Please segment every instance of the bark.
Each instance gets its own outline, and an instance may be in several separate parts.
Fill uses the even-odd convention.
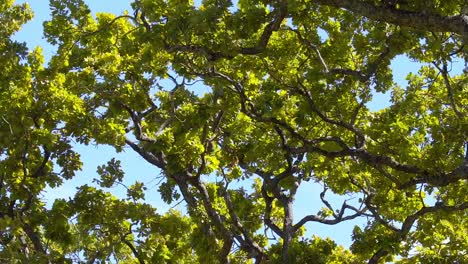
[[[382,21],[392,24],[424,31],[441,32],[453,32],[468,38],[468,15],[462,13],[458,15],[449,16],[445,16],[424,11],[418,11],[420,12],[396,9],[396,8],[384,5],[379,6],[359,0],[317,0],[316,3],[320,5],[325,5],[348,10],[356,14],[364,16],[370,19]]]
[[[294,221],[293,212],[293,199],[285,199],[288,200],[283,203],[285,218],[284,216],[283,226],[284,224],[283,231],[284,235],[282,253],[282,263],[286,264],[290,263],[289,258],[289,248],[294,236],[295,230],[293,226],[293,219]]]

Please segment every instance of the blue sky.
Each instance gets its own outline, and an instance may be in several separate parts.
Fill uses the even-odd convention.
[[[91,184],[92,178],[98,178],[96,167],[105,163],[114,157],[122,161],[122,166],[126,173],[125,184],[131,185],[135,180],[143,182],[149,188],[146,194],[147,202],[152,204],[162,213],[171,207],[160,200],[156,185],[161,172],[158,169],[150,165],[129,148],[120,153],[116,153],[113,148],[106,146],[93,146],[75,145],[76,149],[81,155],[84,166],[82,171],[73,179],[65,183],[61,188],[53,190],[48,189],[43,198],[50,203],[57,197],[66,198],[74,195],[76,186],[84,184]],[[48,1],[30,0],[32,1],[15,1],[19,3],[28,2],[35,13],[34,19],[23,27],[14,37],[18,40],[27,42],[29,49],[39,46],[43,47],[45,57],[49,58],[54,52],[54,48],[47,44],[42,35],[42,22],[48,19],[49,15]],[[301,186],[297,194],[295,209],[295,215],[296,221],[307,214],[317,212],[322,206],[319,197],[321,186],[309,183]],[[364,224],[364,219],[361,221],[344,223],[333,226],[325,226],[321,224],[307,224],[308,235],[317,235],[323,237],[329,236],[339,244],[349,246],[351,242],[351,231],[355,223]],[[96,1],[86,0],[93,12],[110,12],[118,14],[122,13],[125,9],[130,10],[130,0],[102,0]],[[402,86],[406,85],[405,77],[410,72],[417,72],[419,65],[410,61],[403,56],[399,56],[392,61],[395,81]],[[374,94],[373,101],[367,105],[372,109],[380,109],[388,105],[389,96],[384,94]],[[126,192],[123,187],[119,186],[108,190],[118,197],[125,197]],[[340,204],[347,197],[341,198],[334,197],[333,202]],[[177,209],[183,210],[183,205],[178,205]]]

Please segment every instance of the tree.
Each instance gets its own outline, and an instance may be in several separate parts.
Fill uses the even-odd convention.
[[[133,12],[120,15],[99,13],[95,18],[82,0],[51,1],[52,19],[45,24],[45,37],[59,49],[45,70],[33,58],[26,64],[35,75],[20,74],[26,80],[21,91],[40,90],[47,95],[28,102],[48,111],[31,110],[21,101],[21,111],[44,114],[44,122],[33,123],[25,130],[50,135],[45,142],[37,139],[35,155],[24,154],[33,147],[21,132],[16,136],[29,147],[4,154],[11,161],[30,160],[30,166],[44,164],[42,185],[52,184],[44,179],[53,175],[55,180],[70,177],[79,167],[79,160],[68,142],[73,139],[81,143],[110,144],[119,151],[128,146],[165,174],[165,180],[159,188],[162,199],[170,204],[181,196],[187,205],[187,217],[171,211],[163,216],[156,214],[151,206],[144,203],[143,184],[137,182],[129,188],[128,200],[119,200],[98,189],[83,185],[71,201],[58,200],[50,210],[40,205],[39,190],[28,195],[38,204],[30,208],[26,198],[12,198],[14,191],[2,186],[2,210],[10,209],[31,215],[33,234],[29,236],[28,225],[3,224],[28,233],[25,242],[34,244],[33,250],[49,260],[64,254],[82,257],[91,262],[111,257],[128,262],[246,263],[378,263],[384,261],[407,263],[432,262],[465,262],[467,245],[468,111],[468,78],[466,74],[453,74],[451,67],[457,59],[467,61],[468,18],[466,1],[377,1],[373,0],[263,1],[204,1],[196,5],[190,1],[141,0],[132,2]],[[359,218],[368,219],[365,228],[354,227],[352,247],[347,251],[328,239],[304,237],[304,225],[309,222],[333,225]],[[323,210],[294,220],[293,206],[298,188],[308,182],[318,182],[324,190],[316,195],[323,202]],[[420,72],[407,75],[408,87],[401,87],[393,81],[390,61],[398,55],[404,55],[421,64]],[[124,176],[118,161],[112,160],[98,169],[101,187],[118,184]],[[367,105],[375,93],[391,93],[390,105],[380,110],[369,109]],[[30,178],[28,171],[13,166],[3,169],[5,179]],[[21,116],[10,103],[5,119],[8,125]],[[327,193],[339,194],[344,200],[339,208],[327,199]],[[62,167],[62,175],[51,172],[53,161]],[[16,59],[16,68],[25,67]],[[12,248],[4,244],[2,253]],[[2,81],[2,89],[11,85]],[[202,82],[206,91],[198,91]],[[2,123],[2,133],[9,131]],[[7,186],[23,186],[17,182]]]
[[[43,67],[44,60],[39,47],[29,53],[25,44],[10,40],[11,36],[28,20],[32,18],[32,13],[27,5],[14,5],[12,1],[3,1],[0,5],[0,55],[1,61],[0,94],[0,263],[84,263],[104,262],[111,257],[133,264],[137,258],[142,264],[147,258],[149,264],[170,258],[175,261],[183,259],[187,263],[194,263],[190,243],[192,225],[188,217],[172,211],[160,216],[152,206],[141,202],[141,187],[136,184],[129,188],[128,199],[119,200],[110,194],[88,186],[81,186],[71,201],[56,200],[51,208],[46,208],[42,193],[47,185],[52,188],[60,186],[64,180],[71,179],[81,167],[79,154],[73,151],[71,141],[79,135],[81,125],[86,119],[86,104],[75,94],[62,88],[67,82],[65,75]],[[120,162],[111,161],[98,169],[105,180],[111,171],[113,177],[118,177]],[[110,181],[100,183],[105,187]],[[139,245],[133,245],[138,239]]]

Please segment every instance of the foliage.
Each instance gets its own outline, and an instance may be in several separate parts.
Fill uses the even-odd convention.
[[[45,38],[59,49],[44,69],[40,47],[29,53],[23,44],[12,41],[10,36],[33,15],[26,5],[19,6],[10,1],[0,4],[2,70],[0,82],[1,101],[0,222],[0,258],[23,262],[103,262],[117,260],[122,263],[372,263],[391,261],[404,263],[466,261],[467,236],[468,120],[468,74],[453,74],[450,69],[457,60],[467,61],[467,9],[465,1],[376,1],[372,0],[264,1],[210,1],[141,0],[132,2],[133,11],[119,15],[104,13],[93,15],[83,0],[50,0],[52,19],[44,24]],[[103,190],[86,185],[79,188],[72,200],[56,200],[51,208],[45,207],[40,195],[47,186],[54,188],[74,176],[81,166],[79,154],[73,151],[72,141],[84,144],[108,144],[120,151],[127,146],[164,173],[165,181],[158,187],[163,200],[171,204],[182,197],[187,206],[187,216],[171,210],[161,216],[145,199],[145,185],[138,181],[129,187],[127,199],[118,199]],[[367,219],[367,226],[353,228],[353,245],[347,251],[329,239],[304,237],[304,225],[310,222],[333,225],[359,218]],[[315,194],[323,204],[323,209],[299,219],[294,219],[293,206],[298,187],[313,182],[324,186],[323,192]],[[394,82],[390,61],[402,54],[421,65],[420,71],[407,75],[408,84],[404,88]],[[100,187],[107,188],[120,183],[125,176],[118,160],[113,159],[98,169]],[[391,94],[390,105],[378,110],[369,108],[372,97],[379,93]],[[331,192],[344,201],[336,208],[326,197]]]

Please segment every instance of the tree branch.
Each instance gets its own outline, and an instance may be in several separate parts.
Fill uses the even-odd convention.
[[[468,202],[452,206],[447,206],[443,204],[437,204],[437,202],[435,206],[428,207],[424,207],[418,211],[414,214],[407,217],[403,223],[401,229],[391,229],[399,235],[399,240],[403,240],[407,235],[410,231],[416,220],[426,214],[442,210],[446,212],[450,212],[466,210],[468,207]],[[374,264],[378,263],[381,258],[390,253],[382,247],[370,258],[368,262],[370,264]]]
[[[263,52],[267,46],[270,38],[274,31],[278,31],[283,21],[286,17],[288,13],[287,6],[285,3],[281,3],[280,6],[273,11],[273,19],[266,25],[258,42],[256,46],[250,47],[245,47],[237,48],[236,53],[247,55],[255,55]],[[210,61],[215,61],[223,58],[227,59],[231,59],[235,57],[235,55],[230,55],[229,52],[221,52],[213,51],[205,47],[197,45],[171,45],[166,43],[165,46],[166,51],[170,52],[187,52],[199,54],[206,57]]]
[[[132,243],[126,239],[126,236],[130,234],[131,234],[131,228],[130,226],[130,230],[128,234],[124,234],[121,238],[121,241],[126,245],[129,247],[133,254],[138,260],[140,264],[144,264],[146,263],[142,257]]]
[[[316,0],[315,3],[322,5],[332,6],[338,8],[344,8],[356,14],[364,16],[371,19],[423,31],[442,32],[453,32],[466,37],[468,36],[468,16],[465,14],[450,16],[443,16],[439,14],[430,13],[424,10],[419,11],[412,11],[402,10],[390,7],[384,5],[378,6],[377,5],[359,0]]]
[[[263,250],[251,237],[247,232],[236,213],[235,212],[234,207],[232,203],[230,195],[228,190],[224,190],[224,199],[229,212],[229,214],[236,228],[241,232],[245,239],[246,240],[244,240],[247,245],[240,246],[254,252],[250,252],[249,251],[250,255],[257,256],[262,256],[263,254]]]
[[[361,210],[351,215],[346,216],[342,217],[338,217],[333,219],[325,219],[316,215],[308,215],[302,218],[299,222],[294,225],[294,230],[296,231],[299,229],[308,222],[316,222],[328,225],[334,225],[345,221],[354,219],[362,215],[367,209],[361,209]],[[344,204],[344,208],[350,208],[348,205]]]
[[[162,153],[158,153],[160,157],[155,156],[154,154],[149,152],[145,150],[137,144],[127,138],[126,137],[125,141],[127,145],[128,145],[136,152],[147,161],[161,169],[164,169],[166,165],[166,162]]]
[[[459,119],[462,120],[463,118],[463,114],[459,111],[456,103],[453,96],[453,90],[449,77],[448,73],[447,64],[448,63],[444,62],[442,68],[441,68],[435,63],[432,64],[438,69],[442,76],[444,80],[445,85],[447,89],[447,95],[449,99],[451,107]]]

